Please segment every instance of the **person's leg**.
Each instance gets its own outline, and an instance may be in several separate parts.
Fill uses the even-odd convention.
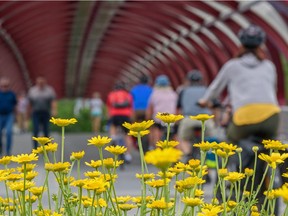
[[[50,117],[50,116],[49,112],[43,112],[42,115],[41,121],[43,128],[43,132],[45,137],[49,137],[50,133],[49,127],[50,121],[49,123]]]
[[[4,128],[5,124],[5,120],[4,115],[0,115],[0,154],[2,154],[3,142],[2,136],[2,132]]]
[[[7,114],[6,129],[6,136],[7,140],[6,147],[6,153],[7,155],[11,155],[12,146],[13,132],[14,116],[14,114],[12,113],[8,115]]]
[[[99,116],[94,116],[93,119],[93,130],[96,134],[97,133],[100,131],[101,120],[101,117]]]
[[[35,112],[33,112],[32,115],[32,121],[33,131],[33,135],[34,137],[38,137],[40,124],[39,119],[39,113]],[[36,148],[38,147],[38,145],[37,141],[33,140],[33,148],[37,149]]]

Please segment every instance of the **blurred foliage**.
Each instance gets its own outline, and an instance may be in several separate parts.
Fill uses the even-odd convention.
[[[92,130],[91,118],[89,109],[84,109],[80,110],[78,115],[75,115],[74,112],[75,100],[67,99],[63,99],[58,101],[58,113],[57,118],[62,118],[66,119],[75,118],[79,121],[74,125],[70,125],[64,129],[67,132],[91,132]],[[52,124],[51,125],[51,130],[61,132],[61,128]]]

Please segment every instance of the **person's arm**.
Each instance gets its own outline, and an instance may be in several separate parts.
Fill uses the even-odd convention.
[[[228,69],[229,65],[225,64],[221,69],[216,77],[210,85],[206,91],[203,97],[198,101],[198,105],[203,107],[208,106],[210,100],[219,96],[227,85],[228,84],[229,76],[228,72],[229,73]]]
[[[57,110],[57,103],[56,99],[54,99],[51,104],[51,113],[52,117],[56,117],[58,113]]]
[[[176,110],[176,114],[182,114],[182,104],[181,103],[183,95],[184,90],[181,90],[179,94],[177,99]]]

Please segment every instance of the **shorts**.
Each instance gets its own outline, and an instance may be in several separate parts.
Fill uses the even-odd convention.
[[[194,132],[195,128],[200,129],[201,129],[202,125],[201,126],[201,121],[190,119],[192,118],[186,117],[180,121],[178,131],[178,135],[181,140],[190,141],[191,141],[195,138],[194,136]],[[208,120],[208,121],[205,122],[205,137],[210,136],[211,136],[211,131],[213,128],[213,122]]]
[[[123,127],[123,128],[125,132],[129,132],[129,130],[121,125],[126,122],[131,123],[130,117],[126,116],[114,116],[110,118],[109,123],[114,126],[116,127],[119,126]]]

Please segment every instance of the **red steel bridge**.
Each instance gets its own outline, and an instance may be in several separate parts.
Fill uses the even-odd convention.
[[[277,65],[278,79],[278,94],[280,101],[284,102],[284,62],[288,62],[288,1],[269,1],[263,0],[237,1],[120,1],[0,1],[0,76],[7,76],[12,77],[14,91],[27,90],[34,82],[37,76],[45,76],[50,84],[56,89],[59,98],[88,97],[95,91],[101,92],[104,97],[113,87],[115,81],[121,80],[132,86],[142,74],[148,74],[153,78],[158,75],[164,73],[169,76],[174,87],[180,85],[188,71],[196,68],[202,71],[208,84],[212,81],[222,64],[234,55],[239,45],[237,34],[240,29],[252,23],[260,26],[267,32],[267,39],[265,45],[265,51],[269,57]]]

